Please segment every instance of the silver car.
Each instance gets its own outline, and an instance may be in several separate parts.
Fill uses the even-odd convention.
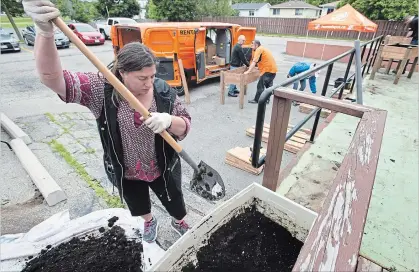
[[[13,35],[13,33],[9,33],[0,28],[0,39],[1,53],[6,52],[20,52],[21,50],[19,42]]]
[[[54,36],[55,42],[57,48],[69,48],[70,44],[70,42],[67,36],[62,32],[58,29],[57,28],[54,32]],[[33,26],[27,26],[26,28],[22,30],[22,35],[26,45],[34,45],[35,41],[36,33],[35,27]]]

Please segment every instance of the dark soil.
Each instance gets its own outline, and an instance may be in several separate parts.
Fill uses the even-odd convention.
[[[201,271],[276,271],[291,271],[296,261],[303,243],[295,238],[283,227],[274,222],[259,212],[253,207],[248,209],[243,213],[232,219],[212,234],[207,245],[201,248],[197,253],[198,262],[195,267],[191,262],[182,268],[182,272]]]
[[[25,268],[21,271],[26,272],[33,271],[63,272],[110,271],[114,272],[123,271],[141,271],[142,264],[141,255],[143,248],[141,243],[134,240],[127,240],[125,234],[125,230],[115,224],[111,229],[105,231],[101,228],[101,236],[97,237],[90,235],[78,238],[74,238],[68,242],[61,244],[56,247],[47,246],[47,248],[42,250],[40,255],[33,258],[29,258]],[[113,225],[117,219],[112,218],[108,221]]]

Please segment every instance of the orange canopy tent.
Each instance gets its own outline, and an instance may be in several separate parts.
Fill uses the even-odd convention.
[[[346,4],[345,6],[316,20],[309,22],[308,26],[308,30],[329,31],[347,31],[370,32],[377,32],[377,24],[376,24],[367,18],[355,9],[349,4]]]
[[[346,4],[346,5],[318,19],[312,21],[308,23],[307,38],[308,38],[308,30],[327,31],[326,40],[330,31],[359,31],[358,39],[359,39],[361,32],[376,32],[378,27],[376,24],[367,18],[351,6],[350,4]],[[322,60],[325,46],[323,46],[321,58]],[[303,57],[304,57],[306,48],[306,43],[304,47]]]

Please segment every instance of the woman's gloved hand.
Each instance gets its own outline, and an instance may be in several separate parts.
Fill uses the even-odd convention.
[[[40,34],[46,37],[52,37],[54,34],[54,30],[53,23],[50,21],[60,16],[60,12],[53,3],[47,0],[23,0],[22,2],[25,13],[32,18],[35,24],[37,30],[37,34]]]
[[[144,119],[143,117],[139,118],[155,133],[160,133],[170,127],[172,122],[172,117],[170,114],[166,113],[153,112],[151,117],[145,120]]]

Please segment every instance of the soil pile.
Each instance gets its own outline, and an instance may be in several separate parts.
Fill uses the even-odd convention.
[[[41,254],[27,262],[25,268],[21,271],[28,272],[42,271],[63,272],[110,271],[114,272],[123,271],[142,271],[142,265],[141,254],[143,250],[141,241],[127,240],[124,229],[114,224],[117,219],[111,218],[109,222],[112,228],[106,231],[103,227],[100,230],[100,237],[89,235],[84,237],[74,238],[68,242],[61,244],[56,247],[47,246],[47,248],[41,251]]]
[[[283,227],[274,222],[259,212],[253,207],[248,209],[243,213],[232,219],[212,234],[207,245],[201,248],[197,253],[198,262],[195,267],[191,262],[182,268],[182,272],[203,271],[278,271],[291,271],[297,259],[303,243],[295,238]]]

